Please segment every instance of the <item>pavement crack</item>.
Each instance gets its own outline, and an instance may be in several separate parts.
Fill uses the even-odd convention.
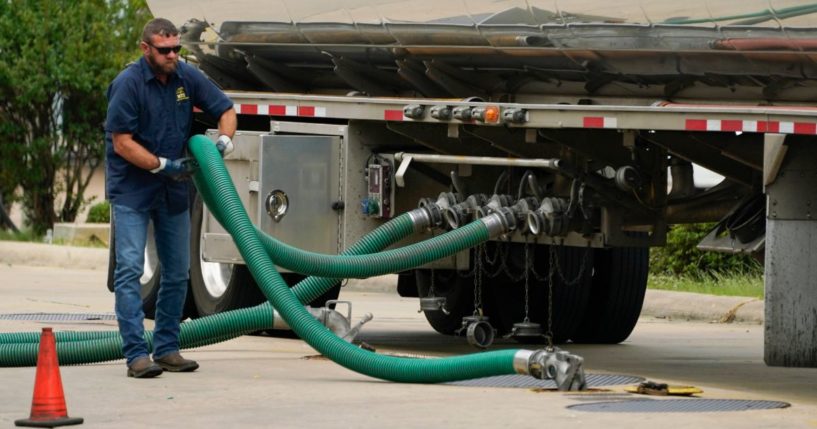
[[[90,308],[90,306],[88,305],[79,304],[59,301],[45,300],[41,300],[29,298],[27,298],[27,301],[41,303],[47,303],[54,304],[63,305],[82,308]]]

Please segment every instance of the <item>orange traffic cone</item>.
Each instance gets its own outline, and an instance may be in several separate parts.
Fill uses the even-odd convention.
[[[83,423],[83,418],[71,418],[67,416],[67,411],[59,369],[55,338],[51,328],[43,328],[40,341],[35,382],[30,418],[15,421],[15,426],[42,427],[54,427],[68,425],[74,425]]]

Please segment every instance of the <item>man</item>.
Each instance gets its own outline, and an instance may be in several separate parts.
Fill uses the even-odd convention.
[[[183,156],[190,132],[194,105],[218,120],[219,137],[217,145],[223,156],[233,150],[232,139],[236,129],[236,115],[231,101],[197,69],[179,61],[180,41],[178,29],[167,19],[156,18],[145,25],[140,44],[143,56],[120,73],[107,89],[109,104],[106,123],[107,169],[106,192],[112,204],[115,241],[116,268],[114,272],[115,306],[129,377],[148,378],[160,375],[163,371],[188,372],[198,369],[198,363],[183,358],[179,352],[179,330],[189,277],[189,260],[190,224],[188,208],[188,181],[183,180],[190,172],[191,162]],[[157,298],[152,362],[144,335],[144,318],[139,280],[143,272],[148,223],[153,220],[155,239],[161,268],[161,280]]]

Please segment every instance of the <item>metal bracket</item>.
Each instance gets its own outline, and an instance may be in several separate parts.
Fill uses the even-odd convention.
[[[411,155],[407,155],[402,158],[400,164],[395,174],[395,182],[398,187],[405,187],[404,177],[408,168],[411,163],[413,159]]]
[[[763,178],[764,192],[766,186],[772,184],[776,180],[783,161],[788,150],[788,147],[785,143],[786,134],[774,134],[768,133],[764,135],[764,150],[763,173]]]

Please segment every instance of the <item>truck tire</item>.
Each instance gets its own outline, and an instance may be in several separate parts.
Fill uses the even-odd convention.
[[[196,195],[192,205],[191,214],[191,270],[190,275],[191,283],[192,301],[199,316],[206,316],[235,309],[253,306],[267,301],[246,265],[212,262],[205,262],[202,257],[202,228],[204,216],[204,209],[202,200]],[[340,282],[332,288],[311,302],[311,306],[323,306],[326,301],[337,299],[339,295],[340,287]],[[281,273],[284,279],[290,287],[307,277],[296,273]]]
[[[576,282],[567,285],[557,272],[553,277],[552,329],[555,342],[562,343],[573,338],[583,320],[591,291],[593,255],[592,250],[574,247],[558,247],[554,249],[562,273],[567,280]],[[485,281],[489,292],[489,301],[485,302],[486,313],[490,318],[491,322],[501,336],[510,333],[515,323],[522,322],[525,317],[525,295],[524,280],[516,280],[503,273],[493,279]],[[531,322],[540,324],[544,335],[548,328],[548,304],[549,288],[547,278],[549,267],[550,246],[537,245],[533,255],[534,270],[542,278],[538,280],[534,274],[529,274],[529,307],[528,316]],[[505,261],[511,273],[524,273],[524,245],[513,243],[509,245],[508,254]],[[513,337],[521,343],[541,343],[545,341],[545,337]],[[580,275],[582,268],[585,273]]]
[[[462,326],[463,317],[472,315],[474,310],[474,292],[473,277],[463,277],[455,270],[433,270],[434,276],[434,296],[445,297],[447,314],[441,311],[429,311],[424,314],[431,327],[439,333],[447,335],[455,335]],[[424,269],[417,269],[415,275],[418,293],[421,298],[430,296],[432,270]]]
[[[141,289],[141,294],[143,302],[143,310],[147,319],[155,320],[156,304],[160,284],[161,274],[161,266],[159,261],[153,234],[153,225],[151,221],[148,227],[148,237],[145,250],[145,258],[143,274],[140,279]]]
[[[199,316],[206,316],[239,308],[247,307],[261,303],[265,299],[246,266],[238,264],[207,262],[203,260],[202,249],[204,211],[203,202],[197,194],[191,206],[191,251],[190,274],[191,290],[195,307]]]
[[[624,341],[634,329],[641,311],[646,289],[649,266],[649,249],[645,247],[621,247],[608,249],[596,249],[592,290],[587,312],[575,338],[577,342],[590,343],[615,344]]]

